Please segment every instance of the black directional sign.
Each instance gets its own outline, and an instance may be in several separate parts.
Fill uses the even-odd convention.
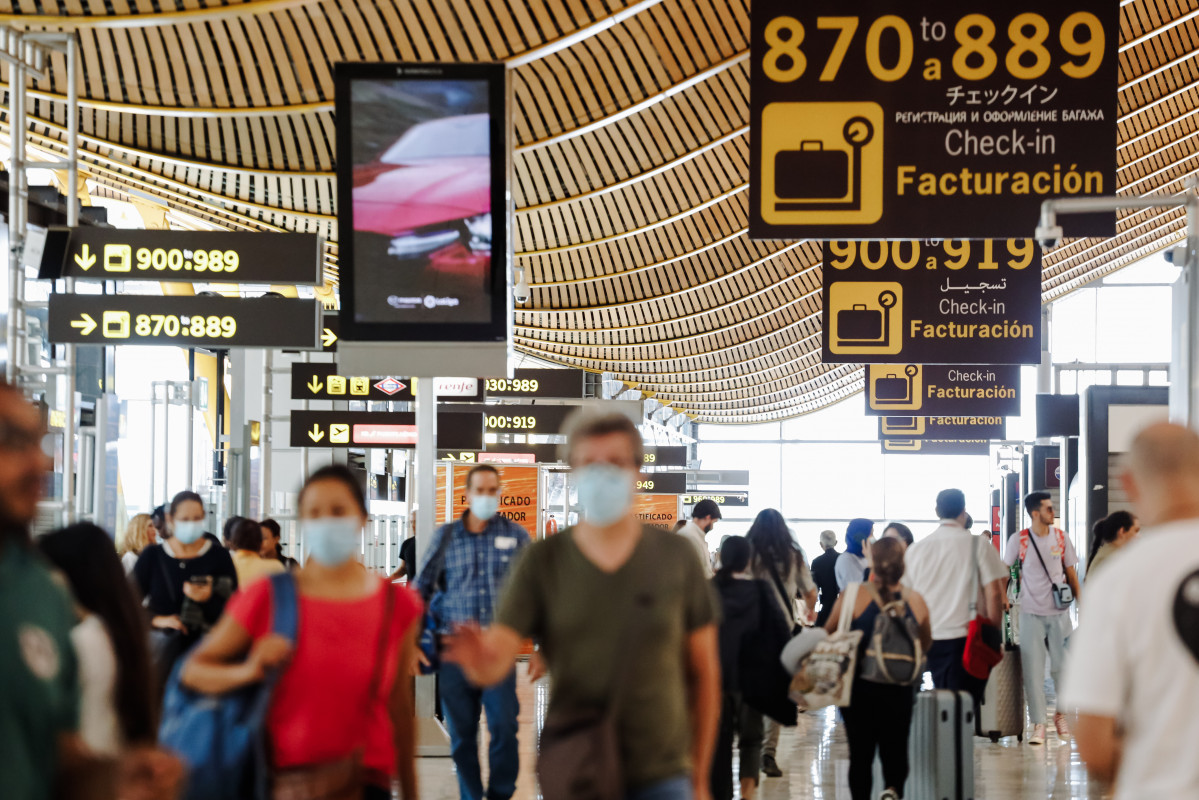
[[[192,296],[89,295],[52,294],[49,303],[49,341],[60,343],[111,345],[129,344],[217,348],[245,347],[312,348],[318,343],[319,301],[281,298],[237,298]]]
[[[354,400],[377,401],[414,401],[416,393],[416,379],[387,376],[355,376],[342,373],[337,365],[332,363],[297,363],[292,366],[291,398],[297,400]],[[439,402],[452,401],[469,402],[483,399],[479,380],[471,378],[466,379],[434,378]]]
[[[647,467],[687,467],[688,450],[686,446],[645,446],[644,451],[643,464]]]
[[[637,483],[637,492],[644,494],[683,494],[686,490],[686,475],[682,472],[658,472],[654,473],[642,473],[639,477]]]
[[[297,411],[291,411],[289,443],[293,447],[306,447],[363,448],[367,447],[412,448],[416,446],[417,432],[415,414],[411,412]],[[482,429],[479,413],[439,412],[437,420],[437,445],[447,449],[477,450],[482,448]]]
[[[135,230],[89,227],[51,229],[39,276],[43,279],[66,277],[102,280],[149,280],[159,282],[205,282],[322,285],[322,241],[317,234],[222,231],[201,232],[178,230]],[[52,241],[66,237],[66,245]]]
[[[485,379],[484,388],[488,397],[501,398],[513,397],[524,398],[583,398],[584,371],[576,369],[556,369],[552,368],[536,369],[515,369],[512,378]]]
[[[727,493],[692,494],[682,495],[682,501],[685,506],[693,506],[702,500],[709,499],[715,501],[718,506],[737,507],[749,507],[748,492],[729,492]]]
[[[484,451],[472,450],[451,450],[443,449],[438,451],[438,458],[442,460],[470,463],[511,464],[559,463],[559,444],[513,444],[495,443],[487,445],[488,449]]]
[[[1041,249],[1030,239],[1005,240],[889,241],[834,241],[823,243],[822,356],[824,363],[954,364],[1037,364],[1040,360],[1041,279]]]
[[[891,239],[917,237],[1000,238],[1026,235],[1036,226],[1041,202],[1047,198],[1110,195],[1116,191],[1120,6],[1115,0],[1043,0],[1019,5],[1006,0],[879,0],[851,3],[842,0],[754,0],[750,30],[750,236],[759,239]],[[1114,213],[1067,218],[1067,236],[1114,236]]]
[[[989,455],[991,443],[986,440],[905,439],[886,439],[880,442],[881,452],[885,454],[918,455]]]
[[[879,438],[968,439],[1004,439],[1006,434],[1006,420],[1001,417],[910,417],[888,416],[879,418]]]
[[[901,414],[916,416],[1012,416],[1020,414],[1020,367],[1015,365],[926,365],[910,364],[884,365],[872,364],[866,366],[866,390],[864,394],[867,415],[882,416]]]

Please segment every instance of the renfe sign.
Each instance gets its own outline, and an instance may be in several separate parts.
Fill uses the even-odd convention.
[[[1109,195],[1116,192],[1117,100],[1119,5],[1113,0],[1056,0],[1020,5],[1003,0],[880,0],[852,4],[839,0],[754,0],[751,23],[750,70],[750,235],[757,239],[895,239],[903,237],[1001,238],[1025,235],[1036,225],[1040,203],[1046,198]],[[1071,217],[1070,236],[1114,236],[1114,213]]]

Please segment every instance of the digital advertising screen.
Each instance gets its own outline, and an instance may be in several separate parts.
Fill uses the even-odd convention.
[[[338,186],[342,321],[346,338],[361,340],[499,341],[507,337],[508,209],[507,91],[503,64],[354,64],[337,65]]]

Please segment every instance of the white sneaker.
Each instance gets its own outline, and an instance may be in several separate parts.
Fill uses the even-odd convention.
[[[1031,745],[1044,745],[1046,734],[1046,725],[1042,724],[1033,725],[1032,733],[1028,738],[1028,743]]]
[[[1070,730],[1066,719],[1064,715],[1057,712],[1054,716],[1054,724],[1058,738],[1064,741],[1071,739]]]

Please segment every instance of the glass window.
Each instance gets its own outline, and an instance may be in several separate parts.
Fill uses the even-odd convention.
[[[1095,289],[1089,288],[1079,290],[1053,303],[1051,327],[1051,344],[1052,356],[1055,363],[1096,362],[1095,332],[1096,322]]]
[[[782,484],[786,489],[781,510],[788,518],[845,519],[857,517],[881,518],[884,508],[884,485],[883,458],[877,441],[860,444],[797,443],[785,445],[782,467]]]
[[[737,515],[751,520],[760,510],[767,508],[779,508],[780,500],[779,461],[781,447],[777,444],[702,442],[697,446],[697,454],[702,470],[749,470],[750,482],[748,486],[750,507],[737,510]],[[733,526],[724,526],[722,533],[739,532],[727,529]],[[731,429],[738,430],[744,426],[727,426]]]
[[[935,502],[937,493],[946,488],[960,488],[966,495],[968,512],[983,526],[988,524],[990,517],[990,456],[887,455],[883,457],[885,470],[886,487],[884,516],[889,520],[906,521],[932,521],[931,525],[911,526],[917,539],[930,532],[935,525]]]
[[[875,441],[878,435],[877,418],[872,416],[865,416],[865,401],[863,396],[855,395],[836,404],[809,414],[782,422],[782,434],[784,439],[801,440],[826,440],[830,439]]]
[[[1176,280],[1180,272],[1179,268],[1165,261],[1163,254],[1154,254],[1117,271],[1103,279],[1104,285],[1135,283],[1150,283],[1171,284]]]
[[[717,441],[740,440],[763,441],[777,441],[780,437],[780,423],[776,422],[755,424],[739,424],[725,425],[704,423],[699,425],[697,437],[700,441]]]
[[[1097,291],[1095,339],[1095,361],[1102,363],[1164,363],[1170,361],[1171,353],[1172,289],[1168,286],[1153,287],[1131,286],[1127,287],[1108,287]]]
[[[1116,385],[1123,386],[1140,386],[1144,385],[1145,372],[1137,370],[1118,370],[1116,377]]]
[[[1165,370],[1152,370],[1149,374],[1149,378],[1148,385],[1153,386],[1169,386],[1169,373]]]

